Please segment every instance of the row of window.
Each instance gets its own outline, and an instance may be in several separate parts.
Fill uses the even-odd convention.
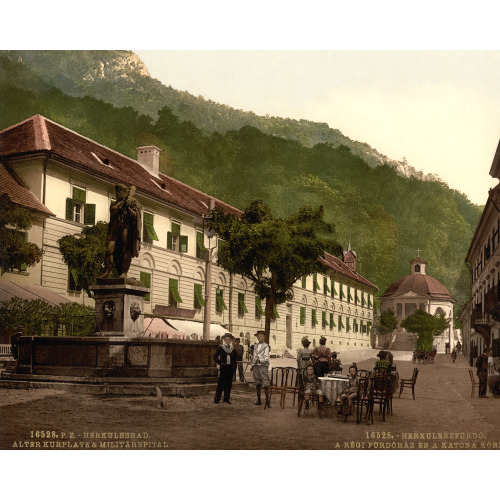
[[[322,315],[321,324],[322,328],[329,327],[331,331],[336,326],[340,332],[344,330],[347,332],[353,331],[356,333],[371,333],[371,322],[364,323],[364,319],[358,322],[357,318],[353,318],[352,328],[351,329],[350,317],[345,317],[346,322],[344,325],[342,315],[338,315],[337,318],[338,322],[336,324],[334,318],[334,313],[329,313],[326,311],[321,311]],[[311,326],[314,327],[319,323],[316,309],[311,309]],[[300,325],[306,325],[306,307],[300,307]]]
[[[334,285],[336,284],[332,278],[323,277],[323,294],[326,295],[330,294],[331,298],[338,297],[342,301],[346,300],[348,304],[349,302],[359,306],[372,308],[371,296],[367,292],[365,297],[365,292],[361,292],[356,289],[346,286],[346,293],[344,293],[344,285],[339,282],[339,292],[337,292]],[[322,291],[318,281],[317,273],[313,273],[313,292]],[[304,290],[307,286],[307,276],[302,276],[302,287]]]
[[[500,219],[498,219],[497,224],[493,226],[491,233],[484,245],[478,260],[474,268],[474,275],[473,279],[476,281],[483,269],[483,268],[494,253],[496,248],[500,243]]]
[[[95,224],[96,205],[86,203],[86,190],[73,186],[72,191],[72,198],[66,198],[66,220],[89,225]],[[188,253],[188,236],[181,234],[181,227],[179,223],[172,222],[171,227],[171,231],[167,232],[167,249],[184,253]],[[159,240],[154,227],[154,215],[145,211],[143,214],[143,231],[142,240],[146,243],[152,243]],[[205,254],[204,237],[202,231],[197,231],[196,236],[196,257],[203,260]]]

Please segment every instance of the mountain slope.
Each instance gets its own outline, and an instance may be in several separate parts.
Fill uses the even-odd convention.
[[[409,272],[409,263],[419,247],[428,263],[428,272],[445,284],[460,304],[466,301],[470,292],[470,274],[463,262],[481,212],[464,194],[451,189],[445,183],[402,176],[390,165],[371,166],[348,147],[319,143],[309,148],[297,141],[266,134],[250,125],[222,133],[206,134],[192,123],[181,119],[167,107],[160,109],[157,119],[142,115],[130,107],[119,108],[92,97],[70,95],[54,87],[27,64],[0,56],[0,129],[39,113],[88,137],[131,157],[136,157],[136,146],[154,144],[162,149],[160,169],[176,178],[242,209],[252,200],[261,199],[267,202],[276,216],[286,216],[303,205],[324,205],[325,219],[336,226],[336,239],[346,247],[349,240],[358,255],[358,270],[383,291],[391,283]],[[135,70],[130,78],[123,77],[123,87],[132,86],[137,76]],[[68,92],[77,93],[70,83],[65,82]]]
[[[199,129],[208,134],[215,132],[223,133],[249,125],[269,134],[288,139],[295,140],[308,147],[318,143],[329,143],[335,146],[346,146],[369,165],[373,167],[386,163],[392,165],[403,175],[435,180],[432,174],[424,175],[405,162],[392,160],[364,143],[353,140],[345,136],[338,130],[330,128],[326,123],[319,123],[306,120],[295,120],[277,117],[263,117],[248,111],[237,110],[223,104],[216,103],[201,96],[196,97],[186,92],[176,90],[152,78],[145,66],[137,55],[129,51],[0,51],[13,61],[20,61],[48,84],[57,88],[69,95],[77,97],[91,96],[119,107],[129,106],[143,114],[155,119],[159,110],[167,105],[181,120],[190,121]]]

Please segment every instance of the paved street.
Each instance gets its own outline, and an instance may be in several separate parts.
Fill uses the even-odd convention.
[[[416,401],[411,398],[411,390],[406,388],[401,399],[395,395],[392,414],[384,423],[375,411],[374,425],[356,424],[355,419],[345,423],[336,416],[320,419],[312,410],[308,416],[298,418],[290,395],[285,409],[280,411],[277,396],[270,410],[254,406],[254,394],[238,390],[233,391],[232,405],[213,405],[213,396],[200,396],[189,398],[164,398],[165,409],[158,409],[156,397],[95,396],[73,394],[46,389],[34,390],[0,390],[0,420],[1,424],[0,447],[6,449],[25,447],[33,449],[71,448],[118,449],[320,449],[449,449],[492,449],[500,447],[500,427],[498,423],[500,400],[492,397],[481,399],[472,398],[468,362],[461,356],[453,366],[449,355],[437,355],[435,364],[414,365],[409,361],[396,361],[401,378],[410,378],[415,365],[420,371],[416,386]],[[372,368],[376,359],[368,359],[358,363],[359,368]]]

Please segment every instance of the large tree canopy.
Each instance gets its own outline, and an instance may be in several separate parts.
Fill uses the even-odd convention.
[[[105,264],[106,242],[108,226],[106,222],[100,221],[93,226],[85,226],[80,235],[67,235],[58,240],[59,247],[64,261],[68,266],[74,277],[76,283],[85,290],[89,297],[92,297],[90,286],[96,284],[98,277],[104,272]]]
[[[3,194],[0,198],[0,267],[4,270],[11,270],[15,269],[22,270],[34,265],[41,260],[43,252],[36,244],[27,241],[26,232],[37,221],[37,217],[35,213],[12,202],[7,194]]]
[[[447,320],[444,314],[438,315],[432,315],[424,311],[417,309],[414,313],[406,318],[401,324],[401,326],[410,332],[416,333],[418,334],[417,343],[417,349],[429,351],[433,349],[433,342],[434,336],[442,334],[449,324],[450,320]]]
[[[263,201],[253,201],[240,218],[233,215],[227,215],[217,209],[212,211],[209,227],[217,232],[224,244],[219,245],[218,256],[219,264],[231,273],[243,275],[252,282],[255,293],[262,299],[266,299],[265,318],[265,331],[268,338],[274,306],[291,299],[293,295],[292,290],[294,283],[304,275],[325,270],[318,258],[326,251],[338,256],[342,256],[342,248],[333,240],[334,226],[323,221],[323,208],[304,206],[295,213],[286,218],[273,218],[269,207]]]

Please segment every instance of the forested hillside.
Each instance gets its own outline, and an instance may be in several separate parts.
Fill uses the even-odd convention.
[[[253,199],[262,199],[270,205],[275,215],[286,215],[305,204],[325,206],[325,220],[335,223],[337,240],[347,248],[348,240],[358,255],[358,270],[380,288],[382,293],[389,284],[401,276],[409,273],[409,261],[416,256],[417,247],[428,262],[428,272],[446,285],[461,305],[469,295],[469,272],[465,266],[464,259],[481,211],[462,194],[451,189],[445,183],[400,176],[394,168],[386,164],[372,167],[346,147],[319,143],[309,148],[299,142],[266,134],[256,128],[248,126],[222,133],[206,134],[191,122],[180,120],[167,106],[160,110],[157,119],[139,113],[130,107],[118,108],[95,98],[69,96],[31,71],[28,65],[0,56],[0,129],[5,128],[38,113],[131,157],[136,157],[136,146],[154,144],[162,149],[161,169],[170,175],[242,209]]]

